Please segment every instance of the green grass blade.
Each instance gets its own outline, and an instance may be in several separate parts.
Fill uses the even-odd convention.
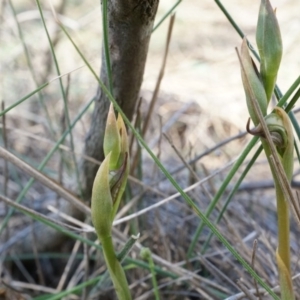
[[[148,153],[153,160],[170,182],[181,195],[186,202],[202,220],[207,227],[211,230],[222,243],[241,264],[261,286],[275,299],[279,300],[278,296],[274,293],[268,285],[263,281],[243,258],[239,254],[222,235],[214,225],[209,220],[199,209],[188,195],[183,191],[175,180],[165,168],[155,155],[149,148],[146,143],[143,139],[131,124],[121,109],[116,101],[109,92],[108,90],[86,59],[72,39],[62,24],[61,23],[61,28],[67,36],[74,47],[92,73],[95,77],[103,91],[114,105],[116,109],[121,115],[124,121],[127,125],[132,131],[140,143]],[[255,144],[255,138],[253,138]]]
[[[172,14],[172,13],[175,9],[182,1],[183,0],[178,0],[169,10],[161,19],[153,28],[152,31],[152,33],[165,21],[168,16]]]
[[[215,1],[215,2],[220,9],[224,14],[229,22],[239,35],[242,39],[246,36],[245,35],[244,33],[234,20],[226,9],[221,2],[222,1],[216,0]],[[258,53],[256,52],[251,44],[247,38],[247,43],[250,50],[257,59],[260,60]]]
[[[46,83],[40,86],[36,89],[25,96],[8,107],[2,111],[0,113],[0,117],[7,113],[8,112],[12,109],[16,107],[23,102],[28,99],[32,96],[37,93],[51,83],[49,82]]]
[[[94,98],[89,101],[89,102],[82,110],[75,119],[69,128],[64,133],[54,146],[49,152],[38,167],[37,169],[41,171],[43,170],[47,163],[59,147],[59,146],[64,140],[72,129],[76,124],[82,117],[83,115],[94,101]],[[17,203],[20,203],[34,182],[35,181],[32,177],[18,196],[16,200]],[[1,235],[14,211],[15,210],[11,208],[5,217],[1,224],[0,229],[0,235]]]
[[[103,249],[100,245],[96,244],[92,241],[72,232],[68,229],[62,226],[55,221],[50,218],[45,216],[19,204],[14,201],[8,199],[4,202],[9,202],[10,205],[19,211],[29,216],[33,219],[46,225],[58,231],[63,233],[72,238],[88,245],[96,248],[99,250]],[[145,269],[150,270],[150,268],[148,264],[142,261],[126,257],[124,261],[128,264],[133,264],[140,267]],[[171,272],[169,272],[158,267],[155,267],[155,272],[164,276],[167,276],[173,279],[178,278],[178,276]],[[6,198],[5,197],[0,195],[0,198],[3,202]],[[121,256],[120,259],[124,259]]]
[[[255,144],[258,140],[258,137],[254,137],[248,144],[231,169],[223,182],[221,186],[208,207],[205,213],[205,217],[208,218],[217,204],[227,187],[238,170]],[[189,257],[191,257],[193,253],[195,247],[200,235],[201,235],[203,229],[206,224],[202,220],[199,225],[195,233],[192,241],[188,250],[187,255]]]
[[[14,201],[11,200],[9,205],[14,208],[35,220],[47,225],[48,226],[58,231],[63,233],[72,238],[76,240],[78,240],[91,246],[96,248],[101,249],[101,246],[96,244],[92,241],[72,232],[68,229],[60,225],[56,222],[50,218],[45,216],[19,204]],[[5,197],[1,195],[0,196],[1,201],[5,202],[6,204]]]
[[[299,88],[293,97],[288,104],[286,108],[286,111],[289,111],[287,112],[291,111],[295,104],[298,100],[300,96],[300,88]]]
[[[247,165],[245,169],[242,173],[240,177],[236,183],[228,196],[222,209],[217,218],[217,219],[215,223],[218,224],[221,220],[227,208],[233,197],[237,191],[240,185],[255,162],[258,157],[262,151],[262,146],[260,146]],[[211,232],[208,238],[205,242],[202,249],[201,254],[205,254],[211,239],[213,235]]]
[[[283,107],[287,101],[297,88],[300,84],[300,76],[297,77],[297,78],[285,94],[285,95],[282,96],[277,104],[277,106]],[[289,111],[293,108],[291,106],[288,111]]]
[[[56,70],[58,77],[60,87],[64,103],[64,111],[66,118],[67,124],[69,131],[70,140],[71,154],[74,164],[75,168],[75,172],[77,183],[78,189],[82,198],[82,191],[78,165],[74,151],[74,141],[72,131],[70,128],[71,124],[70,123],[70,119],[68,106],[67,99],[66,95],[61,76],[61,74],[54,47],[49,34],[45,21],[44,17],[39,0],[36,0],[41,18],[44,28],[49,44],[51,52],[54,62]]]
[[[103,36],[104,50],[105,58],[107,73],[108,80],[109,86],[109,90],[112,96],[113,94],[113,86],[111,64],[109,46],[108,26],[107,1],[108,0],[102,0],[102,18]]]
[[[233,19],[229,13],[219,0],[215,0],[216,3],[220,9],[224,14],[227,18],[230,23],[240,36],[242,38],[246,37],[245,36],[243,32]],[[293,115],[293,114],[288,115],[290,116],[293,126],[297,134],[298,138],[299,140],[300,138],[300,128],[298,123]],[[248,46],[250,50],[256,58],[260,61],[260,57],[254,49],[254,48],[248,40],[247,39]],[[282,94],[278,86],[276,84],[275,89],[275,94],[278,101],[281,102],[280,99],[282,98]],[[298,82],[299,77],[298,77],[295,82]],[[298,83],[297,87],[300,84]]]
[[[20,25],[17,19],[17,15],[15,9],[11,0],[8,1],[8,2],[11,8],[15,22],[17,26],[19,37],[21,41],[25,55],[26,59],[30,72],[38,93],[39,102],[41,106],[45,113],[49,128],[52,135],[55,136],[55,132],[53,128],[52,123],[47,107],[46,107],[42,93],[39,91],[42,89],[38,89],[39,84],[33,67],[28,49],[26,45],[22,30]]]
[[[49,295],[49,294],[36,297],[31,300],[57,300],[64,299],[62,298],[68,296],[71,294],[77,294],[86,287],[87,287],[96,283],[101,279],[102,275],[100,276],[98,276],[80,284],[72,288],[56,294],[54,295]]]
[[[214,208],[230,182],[235,173],[235,172],[231,174],[231,171],[236,167],[234,166],[233,165],[232,169],[227,176],[224,181],[222,185],[215,196],[206,212],[206,216],[209,217]],[[291,96],[300,83],[300,75],[291,86],[284,96],[281,99],[278,103],[278,106],[284,106],[289,97]],[[188,255],[189,257],[192,253],[196,243],[204,228],[204,224],[202,222],[197,229],[193,240],[188,251]],[[292,107],[292,105],[288,105],[286,108],[287,113]],[[247,155],[245,152],[248,148],[249,144],[248,145],[244,151],[241,155],[242,156],[246,154]],[[299,151],[297,145],[295,145],[296,151],[298,156]],[[290,101],[292,102],[296,101],[294,98]],[[231,199],[234,195],[235,191],[234,191],[231,197]],[[296,96],[297,98],[297,92],[294,97]],[[248,154],[249,152],[252,149],[249,149]],[[248,163],[250,164],[252,160]],[[238,179],[239,183],[240,179]],[[238,162],[237,160],[236,165]]]

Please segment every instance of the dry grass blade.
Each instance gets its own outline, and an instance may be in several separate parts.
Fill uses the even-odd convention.
[[[256,257],[257,245],[257,240],[255,239],[253,243],[253,248],[251,260],[251,265],[254,270],[255,270],[255,261]],[[259,294],[257,282],[254,279],[254,285],[256,290],[256,294],[258,295],[259,300],[261,300],[260,294]]]
[[[198,176],[189,163],[186,161],[177,148],[173,143],[169,137],[164,133],[163,134],[163,135],[167,140],[171,146],[174,150],[177,155],[183,163],[184,165],[189,171],[195,180],[200,181],[199,177]]]
[[[50,140],[24,130],[25,129],[18,129],[11,126],[6,126],[6,130],[8,130],[12,132],[14,132],[19,135],[20,142],[21,144],[21,138],[23,138],[27,137],[38,141],[42,143],[46,143],[52,146],[56,145],[55,144],[54,142]],[[60,144],[58,147],[62,150],[72,154],[72,155],[75,154],[78,156],[80,156],[86,160],[87,160],[97,165],[99,165],[102,163],[101,162],[93,158],[83,154],[81,152],[77,151],[72,151],[71,148],[65,145]],[[0,128],[4,128],[3,124],[0,124]]]
[[[171,16],[168,30],[166,43],[165,50],[161,67],[154,91],[152,96],[148,110],[142,129],[142,136],[145,136],[146,133],[149,125],[150,120],[158,95],[160,87],[161,82],[163,78],[167,60],[169,49],[169,47],[171,39],[172,31],[175,19],[175,14]],[[131,173],[135,170],[138,162],[139,150],[138,148],[132,162]],[[141,98],[138,104],[138,113],[137,117],[136,122],[139,122],[140,120],[139,108],[141,103]],[[132,148],[132,141],[130,144]]]
[[[39,259],[39,254],[37,245],[38,243],[38,239],[36,235],[36,231],[33,225],[34,224],[34,220],[32,219],[30,219],[30,223],[32,224],[32,228],[33,228],[31,233],[32,239],[32,246],[36,268],[38,270],[36,270],[38,277],[39,284],[45,286],[45,281],[44,272],[43,274],[41,263]]]
[[[189,278],[184,276],[174,280],[170,280],[167,282],[159,285],[157,289],[161,290],[165,287],[170,287],[171,285],[183,283],[189,280]],[[149,290],[151,291],[146,292],[142,295],[135,299],[136,300],[145,300],[150,299],[153,294],[153,290]],[[140,284],[147,280],[151,278],[151,276],[147,276],[147,277],[142,279],[142,280],[137,281],[135,284]],[[192,293],[188,292],[186,292],[186,295],[192,295]],[[200,295],[196,294],[197,297]],[[177,293],[180,295],[180,294],[178,291]]]
[[[67,280],[67,277],[71,275],[70,274],[71,268],[73,264],[77,253],[81,244],[81,242],[77,240],[74,246],[73,247],[71,254],[65,267],[64,270],[63,274],[62,274],[59,282],[56,289],[58,290],[56,291],[62,291],[63,288]]]
[[[203,294],[208,295],[205,291],[210,287],[228,294],[228,289],[224,287],[215,282],[214,281],[199,275],[191,271],[185,269],[185,268],[173,263],[168,261],[164,259],[158,255],[151,253],[152,258],[155,263],[160,266],[169,270],[173,273],[177,275],[181,278],[183,277],[187,279],[189,282],[196,290],[199,289],[200,294]],[[143,247],[139,242],[136,242],[133,248],[138,250],[136,251],[140,251]],[[207,299],[211,299],[209,298],[204,298]]]
[[[225,274],[221,272],[218,268],[207,259],[203,256],[199,256],[199,258],[201,262],[209,271],[210,269],[211,274],[214,274],[216,278],[221,278],[230,285],[238,290],[238,286]]]
[[[1,46],[2,94],[6,107],[0,107],[0,145],[22,159],[35,169],[39,162],[48,155],[50,147],[62,149],[63,165],[57,150],[40,175],[49,183],[36,181],[24,197],[22,206],[18,206],[6,227],[10,235],[2,234],[0,267],[5,268],[10,278],[5,280],[11,287],[0,286],[0,299],[3,289],[7,288],[6,299],[14,299],[8,291],[17,287],[20,299],[45,298],[59,298],[63,291],[65,300],[108,299],[114,293],[105,270],[98,241],[84,248],[84,232],[93,237],[94,228],[80,218],[84,215],[71,204],[73,200],[79,203],[80,196],[75,189],[74,163],[68,158],[75,153],[77,160],[85,159],[98,167],[102,162],[82,153],[84,139],[91,119],[92,109],[86,110],[72,130],[76,139],[76,151],[70,150],[68,137],[58,145],[44,127],[45,115],[36,104],[37,95],[24,58],[24,54],[7,1],[0,1]],[[146,137],[148,146],[153,149],[166,169],[170,170],[181,187],[189,187],[197,176],[202,180],[196,188],[190,187],[189,197],[204,211],[209,204],[211,196],[205,190],[205,186],[212,195],[218,192],[229,172],[224,165],[240,154],[250,138],[243,127],[248,114],[243,100],[238,64],[233,51],[238,39],[216,4],[221,1],[185,1],[178,7],[172,33],[168,30],[171,14],[151,38],[144,76],[138,76],[144,81],[138,97],[148,99],[137,102],[134,127]],[[237,278],[243,278],[242,289],[261,300],[273,298],[262,288],[254,286],[253,279],[215,237],[209,242],[207,254],[198,255],[209,232],[206,226],[195,247],[195,256],[187,261],[186,252],[199,221],[192,210],[176,195],[173,187],[160,172],[133,135],[130,144],[133,169],[131,174],[141,179],[130,177],[130,188],[127,200],[117,214],[112,235],[116,246],[121,249],[130,235],[141,231],[141,238],[124,262],[133,298],[141,300],[154,298],[151,277],[139,259],[139,246],[150,247],[154,258],[161,299],[227,299],[241,300],[249,298],[236,285]],[[64,75],[56,77],[44,31],[41,27],[40,15],[30,1],[15,1],[18,21],[22,28],[39,82],[50,81],[39,90],[45,97],[57,137],[63,134],[65,123],[62,116],[61,93],[58,88],[57,79],[72,72],[72,82],[63,77],[64,89],[69,96],[68,107],[72,120],[94,95],[95,79],[64,36],[47,7],[60,12],[59,17],[95,70],[101,69],[101,39],[103,32],[98,24],[101,17],[100,1],[97,5],[91,0],[73,5],[72,1],[57,0],[49,5],[43,2],[43,11],[60,68]],[[270,288],[276,286],[278,274],[273,252],[276,247],[276,206],[274,201],[274,186],[266,160],[259,157],[227,208],[219,230],[235,249],[251,264],[257,273]],[[297,26],[296,0],[280,3],[283,32],[293,27],[285,38],[287,63],[279,74],[278,82],[287,88],[297,75],[295,46]],[[0,155],[0,194],[14,202],[29,176]],[[46,226],[58,219],[61,230],[77,236],[77,240],[67,240],[62,231],[60,244],[49,251],[38,248],[36,252],[45,278],[44,289],[38,276],[31,243],[33,227],[38,241],[40,236],[53,242],[51,235],[39,235],[39,228],[46,228],[51,232],[59,231],[58,226]],[[226,6],[234,15],[235,21],[246,28],[249,40],[253,39],[258,5],[248,0],[240,2],[236,11],[235,1],[226,1]],[[292,263],[295,275],[298,267],[299,226],[291,226]],[[100,276],[106,278],[98,285],[97,295],[83,289],[68,295],[68,290]],[[245,161],[231,179],[218,204],[223,204],[247,163]],[[47,221],[23,214],[28,207],[48,217]],[[296,194],[291,205],[299,222],[300,218],[299,199]],[[0,199],[0,217],[4,218],[7,211],[13,210]],[[158,19],[170,5],[169,0],[159,4]],[[135,10],[147,12],[146,1],[135,1],[140,3]],[[160,137],[167,134],[175,151]],[[218,212],[218,205],[209,218],[215,222]],[[24,250],[17,246],[23,242],[31,246]],[[80,214],[79,220],[70,212],[69,207]],[[133,157],[138,146],[140,151],[136,163]],[[254,238],[258,240],[258,248],[252,246]],[[90,208],[82,207],[88,218]],[[294,284],[299,297],[298,278]],[[18,101],[21,95],[26,95],[26,100]],[[298,103],[289,101],[292,106],[299,107]],[[9,138],[6,146],[4,134]],[[67,190],[54,192],[55,188]],[[279,287],[274,289],[279,296]],[[294,193],[295,182],[291,182]],[[15,268],[12,274],[10,265]],[[158,126],[161,119],[163,127]],[[109,295],[102,296],[107,290]]]
[[[295,218],[298,223],[298,224],[300,228],[300,204],[299,206],[300,199],[298,191],[296,191],[297,199],[299,201],[295,201],[295,198],[292,198],[292,200],[291,207],[294,214]]]
[[[170,19],[166,43],[165,50],[161,67],[159,75],[156,84],[154,92],[151,99],[150,104],[147,115],[146,116],[142,131],[142,136],[145,136],[146,132],[147,131],[151,115],[153,111],[154,106],[156,102],[161,82],[163,77],[168,55],[172,32],[175,19],[175,14],[173,14]]]
[[[151,205],[144,209],[142,209],[137,212],[120,219],[115,220],[113,223],[114,226],[130,220],[142,215],[165,204],[171,200],[176,198],[180,196],[180,193],[176,193],[171,196],[158,202],[158,203]],[[205,182],[210,178],[214,177],[217,174],[231,166],[234,163],[235,159],[227,164],[222,168],[213,173],[208,177],[204,179],[199,181],[185,189],[182,191],[187,192],[192,190],[198,186],[203,184]]]
[[[4,284],[14,289],[26,289],[30,290],[43,292],[45,293],[49,293],[53,294],[57,292],[55,289],[44,286],[39,285],[35,284],[26,283],[19,281],[11,281],[9,284],[7,283]]]
[[[244,299],[246,293],[242,292],[231,296],[225,299],[228,300],[240,300]],[[265,291],[265,290],[261,288],[258,290],[259,294],[259,295],[263,295],[264,297],[268,295]],[[274,289],[271,289],[275,292],[279,292],[280,290],[279,285],[278,285],[272,288]],[[292,277],[293,282],[294,281],[298,278],[300,277],[300,273]],[[254,289],[250,289],[252,290],[248,290],[251,294],[256,293],[256,290]]]
[[[217,150],[223,146],[237,139],[239,139],[245,137],[247,133],[246,131],[245,131],[226,139],[223,141],[208,149],[202,153],[198,155],[194,158],[188,161],[189,166],[190,165],[195,163],[201,159],[202,158],[208,155]],[[181,165],[183,166],[177,168],[172,172],[171,173],[172,175],[181,171],[185,169],[186,166],[185,165]]]
[[[54,224],[58,225],[62,227],[68,228],[75,231],[78,231],[78,227],[71,226],[58,221],[54,219],[37,212],[36,211],[19,204],[12,200],[8,198],[1,195],[0,196],[0,200],[4,202],[6,204],[14,208],[27,214],[31,216],[35,216],[36,217],[50,222]],[[79,231],[83,231],[81,229]]]
[[[26,173],[42,183],[47,187],[54,191],[66,200],[68,201],[80,210],[86,214],[90,216],[90,208],[87,206],[69,191],[64,188],[54,181],[42,173],[38,171],[14,155],[12,154],[2,147],[0,147],[0,157],[1,157],[15,165]]]
[[[3,173],[3,195],[6,196],[7,196],[8,186],[9,181],[8,179],[9,177],[8,162],[5,158],[4,160]],[[7,129],[6,120],[6,116],[5,113],[2,117],[2,129],[3,127],[2,134],[3,144],[5,149],[7,149]],[[9,236],[9,230],[7,227],[5,231],[6,237],[7,240]],[[5,107],[5,103],[6,102],[2,101],[1,106],[2,111],[4,111]],[[5,205],[5,215],[7,215],[8,209],[7,205],[6,207]]]
[[[251,291],[246,288],[243,283],[239,280],[238,282],[237,280],[237,284],[239,287],[248,298],[250,300],[257,300],[255,296],[251,293]]]
[[[78,231],[78,228],[81,228],[81,232],[95,232],[95,231],[94,227],[75,218],[61,211],[61,210],[50,205],[48,205],[47,208],[50,212],[54,213],[54,214],[62,219],[63,219],[70,224],[73,224]]]
[[[7,160],[4,160],[4,166],[3,175],[4,179],[3,186],[4,186],[3,190],[4,196],[7,196],[8,178],[8,164]],[[3,140],[4,148],[7,149],[7,136],[6,131],[7,133],[6,126],[6,116],[5,113],[2,117],[2,126],[3,130],[2,135]],[[1,104],[2,111],[4,111],[5,107],[5,104],[3,100]]]

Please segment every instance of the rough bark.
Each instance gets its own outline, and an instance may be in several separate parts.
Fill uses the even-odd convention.
[[[109,44],[113,82],[113,95],[127,117],[131,120],[141,85],[146,61],[150,37],[155,15],[157,10],[158,0],[132,0],[128,1],[120,0],[110,0],[108,4],[108,23]],[[103,150],[103,140],[106,118],[109,106],[109,101],[102,90],[98,87],[94,110],[89,131],[86,138],[85,145],[84,154],[102,162],[104,157]],[[83,177],[82,182],[86,201],[90,199],[93,181],[99,166],[85,159],[82,163],[82,173]],[[108,86],[107,70],[103,50],[101,73],[100,77],[106,86]]]

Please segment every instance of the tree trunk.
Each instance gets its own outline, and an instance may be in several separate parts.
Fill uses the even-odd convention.
[[[137,100],[142,81],[151,33],[158,4],[158,0],[110,0],[108,3],[108,26],[109,44],[113,84],[113,95],[116,100],[130,121],[132,118]],[[85,145],[84,154],[99,161],[104,160],[103,145],[103,139],[107,114],[110,103],[105,94],[99,87],[98,89],[94,110],[89,131],[86,138]],[[89,201],[94,179],[99,166],[85,159],[82,163],[82,174],[83,178],[82,182],[85,200]],[[108,80],[105,59],[103,50],[102,58],[101,79],[106,86],[108,86]]]

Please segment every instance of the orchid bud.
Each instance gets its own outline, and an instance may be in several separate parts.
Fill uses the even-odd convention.
[[[276,81],[278,71],[282,56],[282,43],[280,31],[278,22],[274,11],[271,5],[269,0],[262,0],[260,5],[259,14],[256,33],[256,40],[261,60],[260,65],[260,71],[262,78],[263,83],[266,93],[268,101],[269,102],[273,93]]]
[[[112,221],[113,200],[112,199],[110,186],[109,179],[109,166],[111,157],[111,153],[109,153],[104,160],[99,168],[94,181],[92,192],[91,207],[92,221],[98,236],[102,238],[110,235],[111,231]]]
[[[255,99],[258,103],[263,115],[265,116],[267,112],[267,99],[266,94],[264,88],[256,71],[254,63],[251,58],[248,48],[246,39],[243,39],[241,50],[241,54],[240,59],[242,80],[246,97],[247,105],[250,116],[254,124],[258,126],[259,119],[256,113],[251,99]]]
[[[283,109],[279,107],[275,107],[273,112],[265,117],[265,121],[271,136],[273,142],[275,146],[281,160],[288,179],[291,180],[293,172],[293,158],[294,140],[292,128],[289,118],[287,114]],[[265,138],[265,134],[262,128],[261,124],[252,129],[247,128],[248,132],[254,135],[259,136]]]
[[[120,154],[118,163],[119,167],[123,164],[125,157],[129,150],[128,139],[127,131],[122,117],[119,113],[117,120],[117,127],[119,132],[120,142]],[[129,168],[129,163],[128,166]]]
[[[293,172],[293,162],[294,156],[293,158],[294,148],[294,139],[292,127],[288,114],[280,107],[275,107],[273,112],[269,116],[269,120],[265,120],[272,136],[276,133],[277,135],[281,137],[282,142],[280,145],[276,145],[278,153],[282,161],[283,167],[289,182],[292,178]]]
[[[100,167],[95,178],[92,193],[92,220],[98,235],[103,236],[110,234],[112,223],[117,211],[123,194],[125,190],[126,185],[129,172],[128,143],[128,139],[126,127],[120,114],[116,120],[112,104],[109,110],[105,132],[104,141],[104,150],[105,158]]]
[[[119,132],[121,149],[118,164],[118,166],[120,166],[118,170],[120,176],[118,181],[114,186],[113,191],[112,189],[113,196],[113,200],[114,204],[113,209],[112,218],[114,218],[118,209],[123,193],[124,193],[129,173],[129,169],[130,165],[129,160],[129,154],[128,156],[129,151],[127,131],[124,123],[123,119],[119,113],[117,120],[117,125]]]
[[[119,132],[115,115],[112,103],[109,109],[105,131],[103,148],[105,157],[111,152],[111,158],[109,167],[111,171],[112,170],[119,168],[118,163],[121,150],[121,144]]]

